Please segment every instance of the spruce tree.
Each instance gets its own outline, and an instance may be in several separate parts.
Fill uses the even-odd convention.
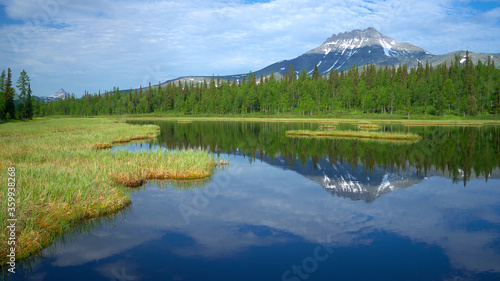
[[[312,74],[312,79],[314,80],[318,80],[320,75],[319,74],[318,67],[316,63],[314,69],[314,70]]]
[[[30,84],[28,84],[28,88],[26,100],[25,106],[26,112],[26,118],[32,120],[34,114],[33,105],[32,91],[31,90]]]
[[[4,111],[5,115],[3,117],[7,119],[10,119],[15,117],[15,110],[14,99],[15,91],[13,87],[12,86],[12,75],[11,70],[12,69],[8,68],[7,78],[5,82],[4,91]]]
[[[28,86],[30,82],[30,78],[27,74],[25,70],[23,69],[17,81],[17,83],[16,87],[18,88],[19,92],[19,99],[18,112],[20,119],[26,119],[27,117],[27,98]]]
[[[476,97],[475,82],[475,72],[473,63],[468,51],[466,51],[466,55],[464,75],[464,94],[462,104],[462,111],[470,115],[476,115],[477,111]]]
[[[4,97],[5,83],[6,77],[5,70],[2,70],[0,77],[0,118],[4,118],[5,114],[5,101]]]

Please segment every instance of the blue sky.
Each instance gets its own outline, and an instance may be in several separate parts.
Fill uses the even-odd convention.
[[[130,0],[0,0],[0,60],[2,69],[12,68],[15,80],[23,68],[31,76],[33,93],[40,96],[49,95],[62,88],[79,96],[86,90],[92,93],[111,89],[116,86],[125,89],[187,75],[221,75],[243,73],[260,69],[274,62],[295,57],[319,45],[332,34],[372,26],[384,34],[397,40],[409,42],[436,54],[468,49],[475,52],[500,53],[500,1],[469,1],[425,0],[417,1],[375,0],[365,1],[275,0],[271,1],[233,0],[134,1]]]

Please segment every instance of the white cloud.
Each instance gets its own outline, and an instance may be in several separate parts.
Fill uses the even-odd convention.
[[[33,77],[33,87],[38,95],[50,94],[62,86],[80,96],[85,89],[94,92],[118,86],[122,88],[135,87],[149,79],[154,82],[184,75],[234,74],[257,70],[279,60],[295,57],[317,46],[334,33],[373,26],[383,33],[398,40],[411,42],[433,53],[444,53],[460,49],[468,49],[484,52],[498,52],[500,28],[496,11],[468,14],[464,5],[451,1],[383,1],[369,2],[359,1],[276,0],[267,3],[245,4],[240,1],[202,1],[198,0],[174,1],[102,1],[46,0],[12,1],[0,0],[5,7],[6,14],[13,19],[23,19],[24,25],[0,25],[0,34],[7,34],[0,39],[0,56],[5,65],[12,67],[18,74],[24,67]],[[158,69],[154,76],[148,69]],[[33,60],[36,64],[25,64]]]

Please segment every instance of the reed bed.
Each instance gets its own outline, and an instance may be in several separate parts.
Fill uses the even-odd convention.
[[[320,131],[298,130],[290,130],[286,132],[286,136],[293,137],[323,137],[346,138],[371,139],[389,140],[400,141],[398,140],[413,141],[418,141],[422,139],[419,135],[408,133],[390,133],[382,132],[360,131],[343,130],[329,131]]]
[[[336,128],[336,126],[325,125],[323,126],[318,127],[321,129],[319,130],[331,130]]]
[[[155,137],[159,132],[157,125],[146,125],[142,126],[118,123],[102,118],[70,119],[47,119],[13,124],[9,123],[0,126],[0,136],[9,136],[0,138],[0,171],[5,179],[8,167],[15,167],[16,175],[16,257],[19,259],[27,257],[39,251],[48,245],[58,236],[80,221],[117,212],[130,204],[127,180],[145,183],[147,179],[185,179],[207,177],[212,174],[217,164],[212,155],[202,151],[160,151],[146,152],[110,151],[113,141],[119,139],[134,139]],[[7,243],[0,243],[0,264],[5,264],[8,252]],[[0,200],[2,206],[8,206],[7,185],[3,185]],[[0,241],[7,241],[6,223],[0,226]],[[7,208],[0,208],[0,221],[6,222],[7,217]]]
[[[360,129],[369,130],[376,130],[380,129],[380,126],[372,124],[366,124],[364,125],[358,125],[359,130]]]
[[[470,121],[466,122],[460,121],[413,121],[409,122],[402,123],[406,126],[474,126],[478,127],[489,123],[491,122],[477,121]]]

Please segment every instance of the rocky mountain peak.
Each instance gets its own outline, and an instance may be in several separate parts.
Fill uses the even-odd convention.
[[[330,37],[321,45],[307,52],[306,54],[324,54],[325,56],[331,52],[339,52],[342,56],[346,51],[370,47],[381,48],[387,57],[393,57],[404,56],[410,53],[423,53],[429,55],[430,53],[412,44],[398,41],[382,34],[372,27],[370,27],[363,30],[357,29],[347,32],[335,34]]]
[[[49,96],[48,97],[48,98],[59,99],[64,99],[66,97],[67,93],[62,87],[60,90],[59,90],[53,94]]]

